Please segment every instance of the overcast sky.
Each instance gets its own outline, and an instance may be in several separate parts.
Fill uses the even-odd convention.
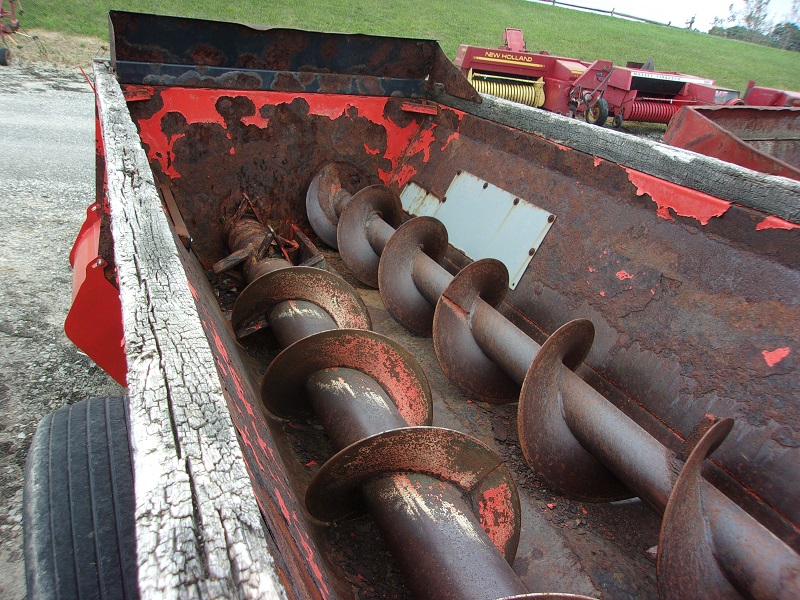
[[[712,19],[718,16],[724,19],[728,16],[731,0],[586,0],[559,0],[566,3],[607,10],[613,9],[620,12],[665,23],[671,22],[677,26],[683,26],[695,15],[694,28],[706,32],[711,26]],[[777,23],[784,22],[791,9],[792,0],[771,0],[769,6],[770,17]],[[735,9],[740,11],[744,3],[740,0],[734,0]]]

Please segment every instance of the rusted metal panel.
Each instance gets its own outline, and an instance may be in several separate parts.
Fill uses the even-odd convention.
[[[302,202],[312,178],[322,165],[335,160],[352,165],[369,178],[346,183],[354,192],[366,183],[386,181],[399,166],[404,152],[427,116],[402,111],[402,99],[375,97],[212,90],[173,87],[155,89],[153,99],[130,104],[130,111],[136,121],[151,164],[159,180],[170,184],[186,224],[194,239],[194,249],[207,266],[226,255],[221,228],[222,221],[235,213],[244,192],[250,200],[257,215],[264,221],[298,223],[306,233],[311,233]],[[192,206],[182,206],[190,197]]]
[[[713,157],[761,172],[800,180],[800,108],[758,108],[743,106],[724,107],[687,107],[681,110],[671,122],[664,136],[665,143]]]
[[[110,11],[112,61],[121,83],[215,87],[332,93],[361,93],[379,95],[398,93],[408,96],[421,96],[438,84],[454,96],[480,102],[480,97],[448,59],[435,41],[352,34],[336,34],[276,28],[259,28],[236,24],[177,17],[168,17],[118,11]]]
[[[558,217],[516,290],[509,294],[504,311],[540,341],[566,321],[576,317],[591,317],[599,336],[587,362],[593,369],[578,371],[666,446],[677,449],[705,413],[740,416],[732,435],[738,444],[721,448],[707,469],[709,478],[797,547],[798,505],[791,500],[800,492],[791,474],[798,460],[797,427],[795,343],[800,315],[795,300],[800,289],[797,248],[800,228],[777,219],[773,223],[761,213],[651,178],[645,183],[633,171],[542,139],[465,115],[460,119],[426,125],[431,135],[425,152],[411,153],[394,181],[400,188],[411,180],[434,195],[444,195],[457,171],[463,169],[534,202]]]

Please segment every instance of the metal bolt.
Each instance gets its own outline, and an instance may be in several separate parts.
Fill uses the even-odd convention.
[[[486,189],[488,186],[488,182],[485,182],[483,185],[483,189]]]
[[[532,256],[535,254],[536,250],[535,248],[531,248],[529,251],[529,255]]]
[[[520,198],[515,198],[513,203],[514,205],[518,205],[520,201]]]
[[[551,214],[548,217],[548,223],[553,223],[555,220],[555,215]]]

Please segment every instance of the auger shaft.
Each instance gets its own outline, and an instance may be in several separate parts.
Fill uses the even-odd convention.
[[[527,590],[511,567],[499,553],[463,499],[463,493],[451,484],[421,473],[397,472],[383,475],[362,484],[361,491],[372,515],[402,569],[408,576],[408,584],[418,597],[488,599],[524,594]],[[359,372],[348,369],[327,369],[316,373],[308,380],[306,387],[316,412],[322,421],[337,450],[384,431],[406,427],[406,423],[380,387],[373,381]]]
[[[536,360],[543,348],[480,297],[472,297],[470,306],[461,306],[446,295],[455,278],[425,252],[424,244],[420,242],[418,248],[401,254],[412,263],[397,263],[397,254],[393,256],[392,271],[378,276],[386,279],[401,275],[400,270],[408,269],[417,292],[438,312],[449,303],[462,322],[466,322],[473,339],[483,353],[524,390],[530,383],[534,366],[546,370],[554,383],[546,397],[534,397],[529,401],[546,405],[541,411],[549,417],[542,430],[530,422],[531,435],[557,437],[554,447],[564,444],[571,449],[553,462],[560,467],[543,473],[541,464],[529,461],[530,466],[556,487],[570,494],[570,478],[578,480],[579,487],[589,480],[585,493],[571,493],[592,500],[593,478],[599,479],[597,499],[624,493],[615,478],[663,514],[670,500],[682,462],[670,451],[561,362],[542,366]],[[686,544],[709,548],[702,560],[709,562],[720,561],[720,570],[743,594],[766,598],[800,594],[800,556],[708,482],[701,480],[696,491],[703,499],[698,509],[710,515],[708,530],[681,532]],[[376,211],[363,221],[363,233],[373,251],[380,256],[380,272],[385,271],[384,259],[396,230]],[[352,204],[360,215],[369,214],[369,202],[377,202],[386,211],[392,191],[374,185],[363,198],[353,197]],[[381,282],[381,293],[390,311],[403,325],[420,332],[418,302],[413,300],[408,311],[415,320],[413,328],[398,317],[397,299],[386,295]],[[770,578],[761,566],[767,563],[782,565],[780,574]],[[359,219],[348,218],[346,207],[341,215],[348,223],[348,236],[357,236],[354,226]],[[347,248],[340,243],[343,261],[348,265],[359,262],[360,256],[346,257]],[[520,401],[520,439],[524,443],[523,412]],[[745,533],[748,543],[729,543]],[[573,455],[580,464],[572,471],[569,458]],[[725,551],[716,554],[716,539]],[[410,232],[404,241],[417,240]],[[400,229],[411,225],[413,218]],[[436,238],[428,238],[432,245]]]
[[[664,512],[676,475],[676,459],[672,453],[570,370],[563,366],[562,399],[565,419],[570,430],[580,443],[606,466],[637,495],[648,502],[660,512]],[[486,302],[479,298],[470,316],[470,326],[475,340],[480,348],[515,381],[521,386],[526,378],[529,367],[542,347]],[[423,252],[417,252],[413,258],[412,279],[418,290],[432,305],[436,304],[455,277]],[[369,222],[368,231],[380,231],[383,245],[372,245],[376,252],[381,252],[395,230],[376,215]]]
[[[486,600],[526,594],[527,589],[485,531],[464,498],[464,492],[452,483],[424,473],[400,470],[384,472],[359,485],[366,503],[413,590],[418,597]],[[408,423],[379,383],[361,371],[345,367],[315,370],[305,381],[305,390],[313,409],[321,420],[335,449],[339,451],[368,438],[390,431],[408,427]],[[336,321],[321,307],[307,300],[286,299],[273,304],[266,315],[270,328],[284,349],[319,333],[338,329]],[[229,227],[229,245],[233,251],[258,243],[259,223],[243,219]],[[262,275],[255,260],[246,265],[245,277],[251,283]],[[375,228],[375,243],[379,245],[386,228]],[[267,232],[261,227],[261,237]]]

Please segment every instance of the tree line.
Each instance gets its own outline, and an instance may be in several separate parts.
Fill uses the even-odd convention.
[[[800,0],[793,0],[790,14],[781,22],[776,23],[771,20],[768,12],[770,0],[744,0],[744,7],[739,11],[735,10],[734,4],[729,5],[729,13],[726,18],[716,17],[713,22],[709,34],[792,51],[800,52],[800,28],[798,24],[800,20]]]

